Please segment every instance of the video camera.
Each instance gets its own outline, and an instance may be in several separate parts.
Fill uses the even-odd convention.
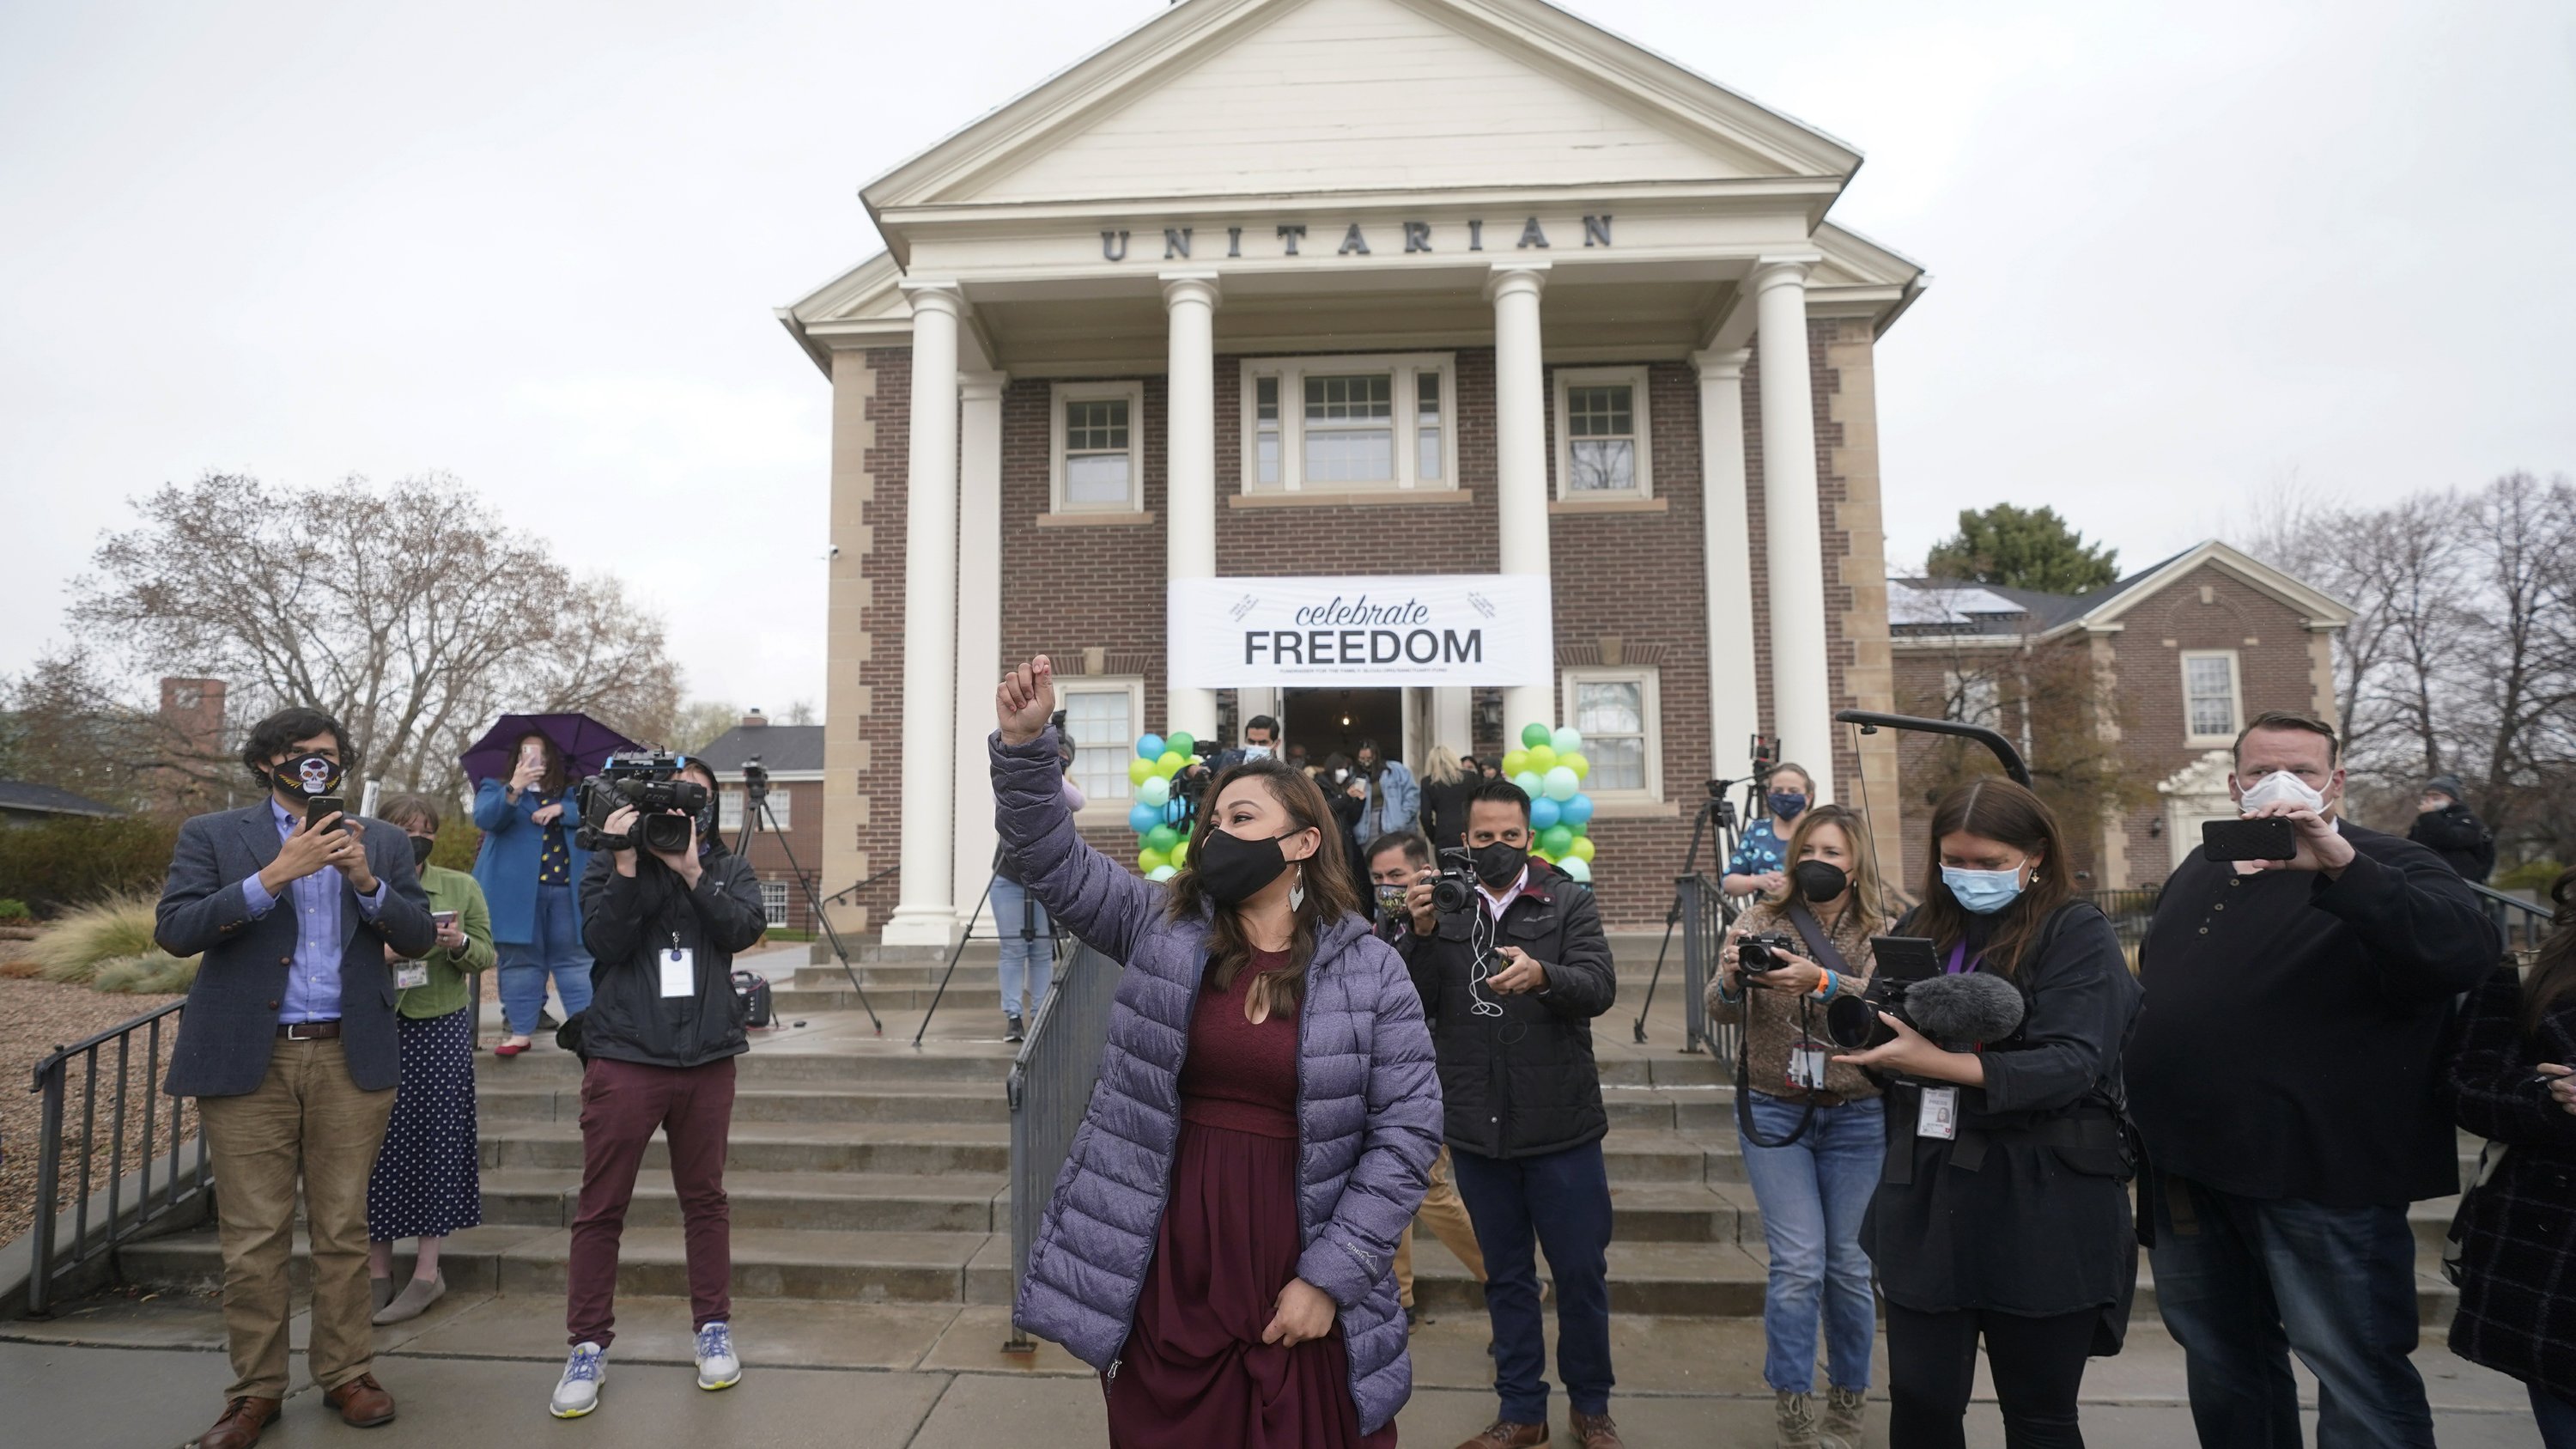
[[[581,822],[575,841],[586,852],[642,849],[658,853],[680,852],[689,848],[695,818],[704,811],[710,796],[703,783],[678,778],[684,757],[667,751],[631,751],[611,755],[599,773],[574,785],[571,800]],[[620,808],[632,806],[639,814],[631,833],[609,834],[605,822]]]
[[[1172,797],[1184,802],[1183,824],[1194,821],[1205,793],[1214,776],[1211,770],[1185,768],[1170,781]],[[1196,765],[1220,753],[1221,747],[1215,740],[1195,740],[1192,747],[1193,760],[1189,763]]]
[[[1881,936],[1872,941],[1877,970],[1861,995],[1836,997],[1826,1008],[1827,1035],[1845,1051],[1867,1050],[1895,1037],[1879,1016],[1882,1011],[1945,1048],[1963,1049],[2008,1039],[2020,1026],[2027,1006],[2016,984],[2003,976],[1981,972],[1945,974],[1929,938]]]

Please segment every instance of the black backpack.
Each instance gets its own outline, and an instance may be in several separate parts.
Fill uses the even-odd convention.
[[[773,1023],[772,986],[766,978],[753,971],[737,970],[731,974],[731,983],[735,993],[743,1002],[746,1027],[767,1028]]]

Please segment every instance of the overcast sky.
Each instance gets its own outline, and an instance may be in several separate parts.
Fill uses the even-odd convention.
[[[879,249],[856,187],[1163,7],[1154,0],[943,0],[937,4],[44,4],[0,5],[0,494],[12,534],[0,580],[0,672],[61,641],[65,585],[135,494],[215,468],[294,485],[452,471],[580,567],[613,571],[669,619],[692,694],[774,709],[822,694],[827,387],[769,313]],[[1834,216],[1927,265],[1935,284],[1881,347],[1878,370],[1890,558],[1917,558],[1963,506],[2051,504],[2138,565],[2214,532],[2282,478],[2352,501],[2479,483],[2505,469],[2575,470],[2576,12],[2559,0],[2403,4],[1763,4],[1585,0],[1576,11],[1859,147],[1869,159]]]

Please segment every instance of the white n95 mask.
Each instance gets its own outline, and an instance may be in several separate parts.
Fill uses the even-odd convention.
[[[2311,811],[2321,812],[2325,805],[2325,796],[2292,772],[2282,770],[2269,773],[2242,792],[2241,809],[2248,813],[2265,806],[2277,803],[2290,803]]]

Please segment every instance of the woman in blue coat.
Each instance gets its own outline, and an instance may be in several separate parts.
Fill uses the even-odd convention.
[[[514,771],[508,780],[486,779],[478,787],[473,815],[483,839],[473,870],[489,905],[492,935],[498,954],[499,990],[508,1036],[494,1051],[503,1058],[529,1050],[551,978],[568,1017],[585,1009],[591,1000],[591,959],[583,943],[576,890],[589,861],[574,839],[578,820],[567,816],[565,760],[558,746],[542,733],[531,733],[520,740]]]

